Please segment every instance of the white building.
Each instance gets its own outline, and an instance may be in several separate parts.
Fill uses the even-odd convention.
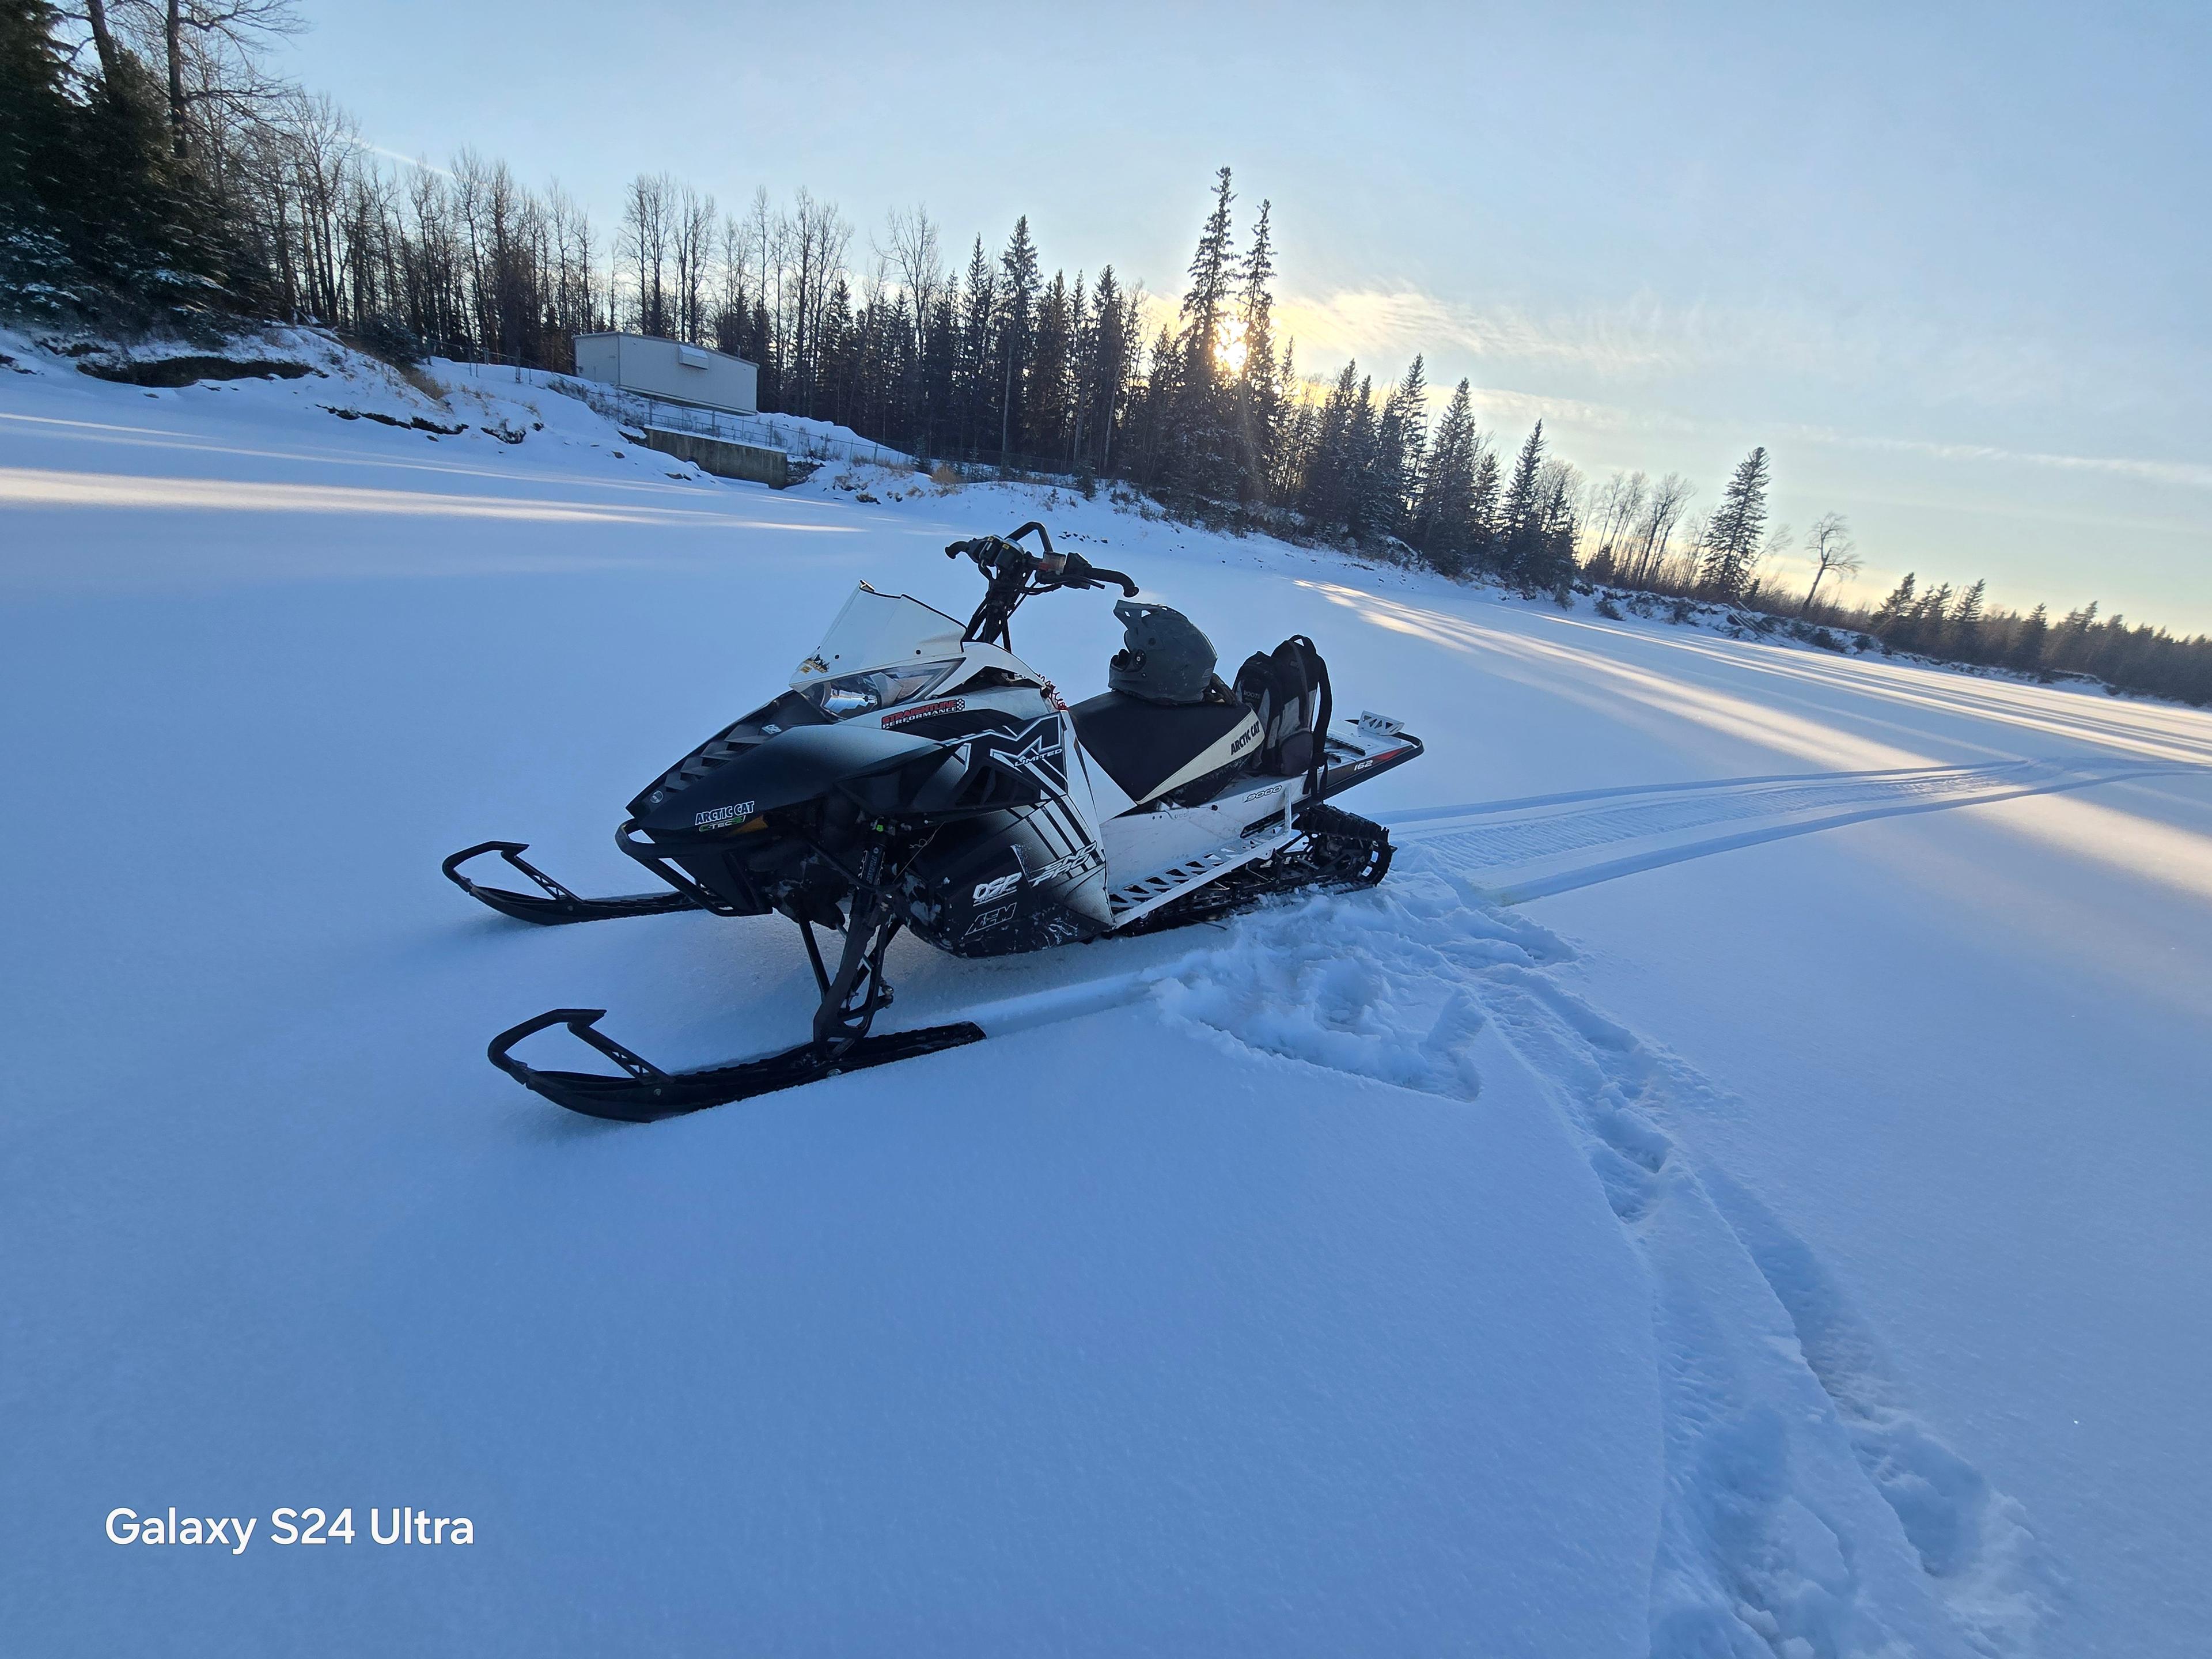
[[[757,366],[745,360],[715,350],[658,337],[628,333],[602,332],[577,335],[574,340],[577,376],[641,395],[704,408],[749,414],[757,413]]]

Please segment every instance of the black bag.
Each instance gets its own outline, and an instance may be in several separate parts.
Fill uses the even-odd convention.
[[[1296,776],[1310,771],[1320,739],[1318,727],[1327,681],[1327,668],[1312,641],[1303,635],[1286,640],[1271,653],[1254,653],[1238,672],[1235,688],[1239,699],[1252,709],[1262,726],[1262,746],[1258,763],[1260,770],[1279,776]]]

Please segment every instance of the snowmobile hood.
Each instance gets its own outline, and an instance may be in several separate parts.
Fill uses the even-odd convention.
[[[909,596],[882,594],[862,582],[850,596],[813,653],[796,668],[788,684],[799,690],[822,680],[924,661],[951,659],[963,656],[963,623]]]
[[[754,816],[821,796],[843,784],[901,769],[911,763],[939,763],[951,753],[944,744],[863,724],[796,727],[776,734],[678,788],[659,788],[633,805],[639,827],[646,830],[696,832],[732,828]]]

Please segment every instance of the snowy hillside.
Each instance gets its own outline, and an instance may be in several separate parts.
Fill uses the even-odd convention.
[[[717,481],[635,446],[579,402],[492,376],[421,385],[306,338],[320,374],[160,389],[103,381],[1,335],[0,554],[8,1070],[0,1403],[12,1428],[0,1595],[22,1651],[232,1653],[2185,1655],[2212,1629],[2208,1156],[2212,1154],[2212,714],[1593,616],[1042,492],[827,467],[787,493]],[[896,943],[896,1026],[974,1017],[987,1042],[645,1128],[573,1118],[485,1064],[491,1034],[551,1006],[603,1006],[623,1042],[689,1066],[797,1042],[815,991],[787,923],[689,915],[541,931],[494,918],[439,878],[444,854],[503,836],[584,890],[635,890],[610,834],[640,784],[785,680],[857,580],[965,615],[979,584],[942,546],[1030,518],[1187,610],[1231,664],[1301,632],[1328,654],[1340,704],[1401,716],[1429,754],[1348,796],[1401,847],[1379,890],[1277,902],[1225,925],[981,962]],[[1072,696],[1097,688],[1120,634],[1103,596],[1066,593],[1024,609],[1016,644]],[[117,1546],[102,1530],[112,1510],[260,1519],[245,1549]],[[278,1507],[352,1508],[359,1540],[315,1549],[271,1541]],[[470,1516],[472,1545],[380,1546],[368,1515]]]

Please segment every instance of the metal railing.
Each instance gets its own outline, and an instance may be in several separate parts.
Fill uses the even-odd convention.
[[[609,419],[639,428],[648,427],[781,451],[795,461],[818,464],[836,461],[912,469],[919,464],[913,456],[866,439],[835,437],[789,417],[769,413],[748,414],[704,408],[548,370],[515,366],[453,362],[444,367],[487,379],[497,378],[539,386],[577,399]]]
[[[914,457],[869,440],[836,437],[770,414],[745,414],[704,408],[574,377],[548,374],[545,379],[548,388],[577,398],[610,419],[635,426],[683,432],[729,442],[779,450],[793,459],[819,463],[837,461],[908,468],[916,465]]]

